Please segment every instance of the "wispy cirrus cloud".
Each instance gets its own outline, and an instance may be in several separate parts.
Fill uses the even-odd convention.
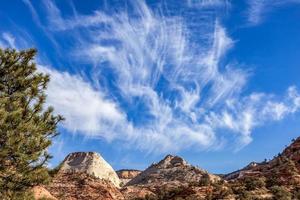
[[[11,31],[5,31],[1,33],[0,34],[0,48],[6,48],[21,49],[33,47],[28,44],[32,41],[32,39],[26,32],[22,31],[20,31],[16,29],[17,30]],[[21,35],[20,36],[20,37],[17,36]]]
[[[252,93],[251,95],[240,98],[233,98],[225,101],[226,106],[219,113],[213,112],[206,118],[207,122],[212,126],[216,128],[223,128],[231,130],[237,133],[241,133],[243,136],[239,138],[240,148],[252,141],[251,134],[254,128],[262,125],[267,122],[283,120],[287,115],[297,112],[300,108],[300,94],[294,86],[290,86],[287,90],[286,94],[282,97],[277,97],[273,95],[262,93]]]
[[[280,7],[285,6],[291,4],[300,4],[300,1],[298,0],[283,0],[285,1],[279,0],[248,0],[248,9],[247,13],[248,21],[250,25],[257,25],[261,23],[262,23],[266,16],[268,14],[274,10],[274,9],[278,9]]]
[[[109,12],[98,10],[88,15],[77,13],[73,16],[63,17],[58,7],[51,1],[43,1],[47,17],[47,29],[56,36],[65,33],[73,40],[73,45],[69,50],[71,54],[66,54],[66,59],[72,59],[79,63],[84,63],[90,66],[93,73],[92,82],[86,81],[80,76],[58,71],[47,67],[40,68],[53,77],[48,90],[49,103],[67,118],[64,126],[68,131],[84,134],[89,137],[104,138],[108,140],[123,140],[132,147],[151,152],[157,151],[162,152],[177,151],[188,148],[207,149],[214,149],[222,147],[224,140],[221,136],[224,130],[232,132],[238,142],[236,147],[241,147],[251,142],[251,134],[254,128],[270,121],[280,120],[289,114],[299,111],[299,94],[294,87],[289,88],[287,94],[282,97],[263,93],[243,94],[243,89],[247,82],[249,74],[237,64],[223,62],[227,52],[234,47],[234,41],[228,35],[225,28],[214,15],[203,11],[202,20],[197,21],[197,27],[193,29],[190,25],[189,16],[179,15],[164,15],[163,11],[158,11],[149,7],[145,2],[141,1],[131,3],[133,13],[130,14],[123,10]],[[201,1],[216,7],[218,1]],[[193,35],[196,29],[200,36],[196,42]]]
[[[230,1],[228,0],[186,0],[189,7],[190,6],[202,8],[213,8],[226,7],[230,7]]]
[[[14,36],[7,32],[3,32],[5,33],[2,33],[3,42],[1,43],[6,43],[6,45],[12,47],[12,48],[16,48],[15,40]]]

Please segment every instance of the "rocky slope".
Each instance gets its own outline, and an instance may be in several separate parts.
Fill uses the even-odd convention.
[[[208,178],[213,182],[221,179],[220,177],[210,174],[206,171],[196,167],[189,164],[182,158],[177,156],[168,155],[162,160],[158,164],[153,164],[144,171],[130,181],[126,184],[127,186],[134,185],[158,184],[176,182],[181,183],[185,183],[198,182],[202,179],[204,175],[208,175]]]
[[[245,167],[239,170],[232,172],[228,174],[223,175],[222,178],[224,178],[226,180],[232,180],[244,177],[247,173],[251,174],[255,168],[259,165],[261,165],[261,163],[252,162],[250,163]]]
[[[206,197],[207,191],[212,189],[208,187],[199,187],[202,183],[205,184],[209,182],[213,183],[221,180],[221,178],[217,176],[210,174],[206,171],[191,165],[182,158],[177,156],[167,155],[164,159],[157,163],[153,164],[130,181],[121,190],[124,195],[126,199],[142,198],[146,198],[146,196],[150,196],[155,199],[155,198],[159,199],[163,196],[163,199],[173,199],[166,196],[170,193],[179,192],[176,197],[188,197],[192,199],[202,199]]]
[[[57,198],[56,198],[47,190],[43,187],[41,186],[36,186],[32,188],[32,192],[35,200],[36,199],[38,200],[40,199],[55,200],[57,200]]]
[[[122,200],[125,199],[117,187],[109,181],[101,179],[95,177],[82,172],[75,172],[63,173],[59,172],[52,181],[46,188],[50,193],[58,199],[69,200]]]
[[[300,175],[299,177],[300,169],[300,137],[295,140],[293,140],[292,144],[285,148],[282,153],[280,153],[272,159],[268,161],[266,159],[264,162],[258,163],[253,162],[244,168],[240,170],[227,174],[223,178],[226,180],[231,180],[242,179],[248,177],[264,177],[268,179],[276,179],[275,182],[278,182],[279,185],[283,185],[300,184]]]
[[[300,137],[296,138],[298,139],[292,140],[292,144],[285,148],[281,155],[282,156],[283,156],[293,161],[295,164],[298,170],[300,171]]]
[[[116,187],[119,187],[121,182],[120,181],[117,174],[116,173],[113,169],[101,156],[101,155],[95,152],[76,152],[68,155],[63,162],[61,167],[60,169],[60,173],[65,173],[82,172],[100,179],[111,181]]]
[[[123,186],[129,182],[131,180],[141,173],[141,171],[140,170],[128,169],[124,169],[116,171],[117,174],[121,182],[122,187]]]

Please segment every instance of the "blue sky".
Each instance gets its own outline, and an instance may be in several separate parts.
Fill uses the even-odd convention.
[[[21,49],[32,47],[38,48],[38,55],[36,59],[38,70],[52,75],[47,92],[48,97],[47,104],[53,106],[56,112],[65,116],[66,121],[59,126],[61,134],[55,140],[50,150],[53,156],[50,166],[56,166],[69,153],[75,151],[98,151],[115,169],[128,168],[143,169],[152,163],[158,161],[166,154],[178,154],[191,163],[215,173],[226,173],[240,168],[252,161],[261,161],[266,158],[271,158],[289,144],[292,138],[298,137],[300,132],[300,81],[299,77],[300,73],[300,0],[294,0],[254,0],[234,1],[226,0],[126,1],[117,0],[61,1],[48,1],[13,0],[0,2],[0,46]]]

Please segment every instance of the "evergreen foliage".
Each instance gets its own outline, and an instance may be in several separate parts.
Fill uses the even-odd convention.
[[[10,49],[0,49],[0,195],[2,199],[17,199],[26,193],[27,190],[33,186],[47,182],[49,175],[45,165],[51,157],[46,150],[51,144],[51,139],[57,135],[57,125],[63,118],[59,115],[53,115],[53,108],[44,106],[46,98],[45,90],[49,81],[49,76],[38,72],[34,60],[36,53],[36,49],[30,49],[22,51],[18,51]]]

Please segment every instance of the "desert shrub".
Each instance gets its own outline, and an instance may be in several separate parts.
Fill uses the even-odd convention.
[[[291,200],[292,198],[291,194],[285,187],[281,186],[274,186],[270,188],[271,191],[273,195],[273,199],[276,200]]]
[[[199,186],[209,186],[211,182],[210,179],[209,174],[204,174],[201,178],[199,182]]]
[[[60,163],[58,166],[52,169],[51,170],[50,168],[48,172],[51,177],[54,177],[58,172],[61,168],[63,163]]]
[[[231,186],[233,192],[237,198],[237,199],[242,200],[250,200],[250,199],[252,200],[251,195],[252,194],[248,191],[246,189],[245,185],[241,183],[235,183],[235,184]]]
[[[168,200],[172,199],[179,200],[197,200],[192,196],[196,193],[190,187],[184,186],[180,186],[170,189],[164,188],[157,191],[156,195],[147,195],[143,198],[135,198],[132,200]]]
[[[266,181],[266,187],[269,188],[274,187],[272,186],[280,185],[281,184],[277,177],[275,176],[271,176],[267,178]]]
[[[293,189],[292,194],[293,199],[300,199],[300,187],[297,187]]]
[[[149,194],[147,194],[145,198],[145,200],[158,200],[158,199],[155,195]]]
[[[159,200],[157,196],[156,198],[156,196],[151,194],[147,194],[144,198],[138,197],[131,200]]]
[[[244,185],[245,183],[246,190],[251,191],[257,189],[262,188],[266,186],[265,181],[265,179],[264,178],[252,177],[246,177],[244,180]]]
[[[288,173],[292,175],[296,175],[300,174],[297,172],[299,172],[296,166],[296,165],[293,160],[287,158],[286,163],[286,168]]]
[[[223,199],[233,194],[233,192],[231,188],[226,186],[225,184],[216,184],[216,182],[213,186],[213,191],[211,197],[212,200],[221,199]]]
[[[1,200],[33,200],[34,198],[32,192],[27,191],[13,192],[9,191],[11,192],[5,193],[4,192],[3,196],[1,196]]]
[[[250,192],[245,190],[242,191],[237,195],[239,200],[253,200],[253,198]]]
[[[157,196],[157,199],[162,200],[172,199],[172,198],[176,197],[176,196],[181,194],[186,188],[182,186],[178,186],[180,187],[176,187],[169,190],[165,189],[166,190],[160,190]]]

